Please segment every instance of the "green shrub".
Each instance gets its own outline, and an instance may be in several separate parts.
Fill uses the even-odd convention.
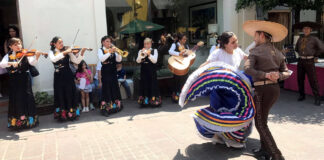
[[[54,100],[54,98],[51,94],[50,96],[47,92],[36,92],[35,95],[35,103],[39,105],[44,104],[53,104]]]

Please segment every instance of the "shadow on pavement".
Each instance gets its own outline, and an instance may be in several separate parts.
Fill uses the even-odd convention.
[[[195,101],[188,103],[183,109],[178,105],[171,102],[170,98],[163,98],[163,105],[158,108],[140,108],[136,101],[132,100],[124,100],[124,110],[116,114],[113,114],[108,117],[101,116],[98,109],[96,111],[92,111],[88,113],[83,113],[80,118],[76,121],[60,122],[55,121],[52,114],[43,116],[40,116],[40,123],[38,127],[32,129],[28,129],[19,131],[9,131],[7,127],[7,113],[0,113],[0,140],[17,140],[25,138],[23,137],[19,137],[19,132],[30,131],[38,133],[49,132],[58,129],[65,129],[74,130],[77,124],[101,121],[105,122],[109,125],[115,124],[113,119],[118,118],[126,117],[128,121],[133,121],[140,116],[145,115],[145,118],[149,117],[164,116],[163,112],[175,112],[186,111],[187,109],[192,107],[208,105],[210,100],[207,98],[201,98]],[[324,105],[320,106],[315,106],[313,103],[314,99],[310,96],[307,96],[306,100],[301,102],[297,102],[298,93],[285,90],[281,90],[281,94],[279,99],[275,105],[272,109],[269,118],[270,122],[278,123],[289,122],[301,124],[313,124],[324,125]],[[163,113],[161,114],[155,114],[157,113]]]
[[[179,112],[183,110],[177,103],[172,103],[170,97],[164,97],[162,106],[158,108],[140,108],[135,100],[123,100],[124,105],[124,109],[120,112],[113,114],[108,117],[105,117],[100,114],[98,109],[91,111],[87,113],[82,113],[78,120],[62,122],[58,122],[53,118],[53,114],[41,116],[39,118],[40,123],[38,127],[30,129],[26,129],[19,131],[10,131],[7,127],[7,113],[0,114],[0,140],[16,140],[23,139],[19,136],[19,132],[30,131],[38,133],[49,132],[58,129],[65,129],[74,130],[76,124],[92,122],[101,121],[107,123],[108,126],[114,124],[114,120],[111,119],[126,117],[130,117],[126,120],[133,121],[137,116],[142,115],[146,115],[154,117],[155,116],[162,116],[161,114],[155,115],[155,113],[166,112]],[[188,104],[184,109],[197,106],[206,105],[209,103],[208,98],[203,98]]]
[[[301,102],[297,101],[298,95],[300,95],[296,92],[294,92],[282,89],[281,94],[279,99],[273,107],[270,114],[269,121],[276,123],[290,122],[302,124],[315,124],[324,125],[324,103],[320,106],[315,106],[314,103],[314,98],[311,96],[307,96],[305,100]]]
[[[185,155],[182,154],[179,149],[177,153],[174,157],[173,160],[225,160],[237,157],[239,157],[242,155],[252,156],[252,154],[251,150],[255,148],[259,147],[259,140],[250,138],[249,137],[246,146],[247,144],[247,147],[242,149],[229,148],[227,147],[223,144],[217,144],[215,145],[210,142],[201,144],[192,144],[188,146],[185,150]]]

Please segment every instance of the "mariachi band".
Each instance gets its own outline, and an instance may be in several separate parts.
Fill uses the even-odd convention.
[[[286,36],[288,31],[285,27],[278,23],[262,21],[246,21],[243,27],[244,31],[255,39],[256,46],[249,50],[250,54],[245,54],[238,46],[237,36],[231,32],[224,32],[217,40],[219,47],[212,49],[207,61],[188,78],[189,67],[193,63],[195,56],[195,49],[190,49],[186,43],[187,39],[186,35],[179,34],[176,41],[172,44],[168,52],[171,56],[168,61],[170,70],[173,74],[171,100],[183,106],[188,101],[200,96],[210,96],[211,101],[210,107],[197,111],[195,118],[198,131],[204,138],[209,138],[216,143],[225,143],[228,147],[241,148],[245,146],[246,138],[250,133],[252,121],[255,113],[255,121],[256,127],[261,137],[261,148],[254,151],[256,156],[275,159],[284,159],[273,138],[267,124],[268,114],[273,104],[277,100],[280,91],[278,81],[288,78],[291,74],[285,63],[285,56],[270,43],[282,41]],[[48,56],[54,67],[54,118],[60,121],[74,120],[79,118],[81,112],[77,105],[78,101],[76,94],[75,76],[70,67],[70,63],[78,64],[82,62],[85,52],[92,49],[69,46],[64,46],[62,38],[55,36],[50,43],[50,49],[48,53],[42,53],[36,50],[23,49],[22,42],[19,38],[11,38],[6,42],[9,50],[0,63],[0,67],[8,69],[10,84],[8,120],[8,128],[18,129],[35,127],[39,124],[31,83],[31,77],[38,74],[34,67],[37,63],[41,55]],[[106,117],[123,109],[116,67],[128,53],[119,49],[113,45],[113,39],[107,35],[101,38],[101,46],[97,53],[101,67],[100,81],[102,85],[102,93],[100,99],[100,113]],[[141,107],[159,107],[162,103],[157,77],[158,50],[152,47],[152,39],[146,38],[144,42],[144,47],[139,50],[136,62],[141,65],[140,74],[140,81],[138,102]],[[324,50],[322,42],[316,38],[309,35],[314,24],[307,23],[300,26],[305,35],[298,40],[296,50],[300,56],[298,63],[298,71],[300,95],[298,101],[305,100],[304,87],[305,72],[311,81],[313,92],[315,96],[315,104],[320,106],[320,100],[314,65],[316,59]],[[78,80],[81,86],[81,82],[87,84],[91,78],[87,70]],[[242,59],[246,60],[244,74],[237,71]],[[268,94],[277,95],[259,99],[263,96],[251,97],[252,86],[255,90],[255,95],[264,95]],[[202,117],[206,116],[213,117],[214,123],[206,122]],[[238,120],[242,121],[235,127],[228,127]],[[236,95],[232,93],[235,89],[230,89],[234,83],[237,88]],[[239,108],[232,101],[238,100]],[[244,103],[240,101],[247,95]],[[263,62],[264,58],[268,60],[267,63]],[[231,135],[238,138],[230,139]],[[244,116],[237,116],[244,112]],[[230,116],[234,119],[225,119]],[[221,120],[223,124],[216,123]],[[227,104],[227,108],[222,107]]]

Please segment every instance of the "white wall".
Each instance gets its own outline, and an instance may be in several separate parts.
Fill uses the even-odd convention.
[[[91,52],[86,52],[85,59],[88,64],[93,64],[97,62],[97,57],[96,53],[99,46],[100,48],[100,38],[105,35],[107,35],[107,26],[105,8],[105,0],[18,0],[19,6],[19,14],[23,40],[25,47],[29,46],[35,36],[39,37],[35,42],[32,48],[33,48],[46,52],[50,49],[49,43],[54,36],[61,36],[64,42],[64,45],[68,46],[71,45],[74,37],[79,27],[80,31],[75,44],[84,47],[89,47],[95,50]],[[54,68],[52,62],[48,59],[41,57],[37,67],[40,72],[40,76],[34,78],[34,85],[33,87],[34,91],[43,91],[52,92],[53,88],[53,76]]]
[[[237,34],[238,32],[238,14],[235,10],[235,5],[236,7],[237,0],[223,0],[223,20],[224,18],[223,25],[223,31],[231,31]]]
[[[224,31],[230,31],[234,32],[237,36],[238,37],[239,45],[244,49],[253,41],[253,37],[250,36],[245,33],[243,29],[243,25],[245,21],[250,20],[255,20],[256,18],[256,10],[254,6],[246,9],[241,10],[237,13],[235,9],[237,1],[238,0],[218,0],[218,2],[220,6],[218,8],[222,7],[222,11],[221,16],[219,19],[222,19],[222,23],[220,23],[220,33]]]
[[[316,21],[316,10],[301,10],[300,13],[300,22],[307,21],[317,22]]]
[[[251,44],[254,38],[245,33],[243,29],[243,25],[245,21],[250,20],[255,20],[257,16],[255,6],[242,10],[240,10],[238,14],[238,30],[236,34],[237,34],[239,41],[239,45],[244,49]]]

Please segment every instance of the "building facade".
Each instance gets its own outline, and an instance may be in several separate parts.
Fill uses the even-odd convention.
[[[86,52],[85,59],[88,64],[97,64],[97,50],[101,45],[100,41],[101,37],[108,34],[109,26],[113,26],[117,33],[122,21],[121,18],[123,13],[129,11],[131,5],[130,0],[16,0],[17,16],[17,24],[20,29],[22,39],[25,46],[29,46],[35,37],[38,36],[32,47],[41,51],[46,52],[50,49],[49,43],[54,36],[61,36],[66,46],[70,46],[73,42],[74,37],[78,29],[81,29],[74,44],[83,47],[93,48],[93,52]],[[239,43],[242,48],[246,47],[252,42],[253,38],[244,33],[242,26],[246,20],[258,19],[257,10],[253,7],[237,12],[235,9],[237,0],[185,0],[177,13],[178,19],[176,22],[178,27],[190,28],[192,22],[192,14],[194,9],[210,4],[215,5],[216,13],[215,21],[211,21],[210,24],[215,24],[217,33],[220,34],[224,31],[233,31],[238,37]],[[53,65],[49,59],[41,57],[37,66],[40,72],[40,76],[36,77],[33,81],[34,91],[45,91],[51,93],[53,89]],[[161,4],[168,4],[170,0],[147,0],[149,10],[147,20],[151,22],[155,18],[162,20],[166,18],[158,14],[154,15],[153,9],[162,10],[168,9],[171,5],[165,5],[161,8]],[[303,13],[301,15],[301,20],[308,19],[312,19],[314,13]],[[114,19],[110,21],[107,15],[108,9]],[[0,12],[0,17],[6,15]],[[159,2],[166,1],[166,3]]]

